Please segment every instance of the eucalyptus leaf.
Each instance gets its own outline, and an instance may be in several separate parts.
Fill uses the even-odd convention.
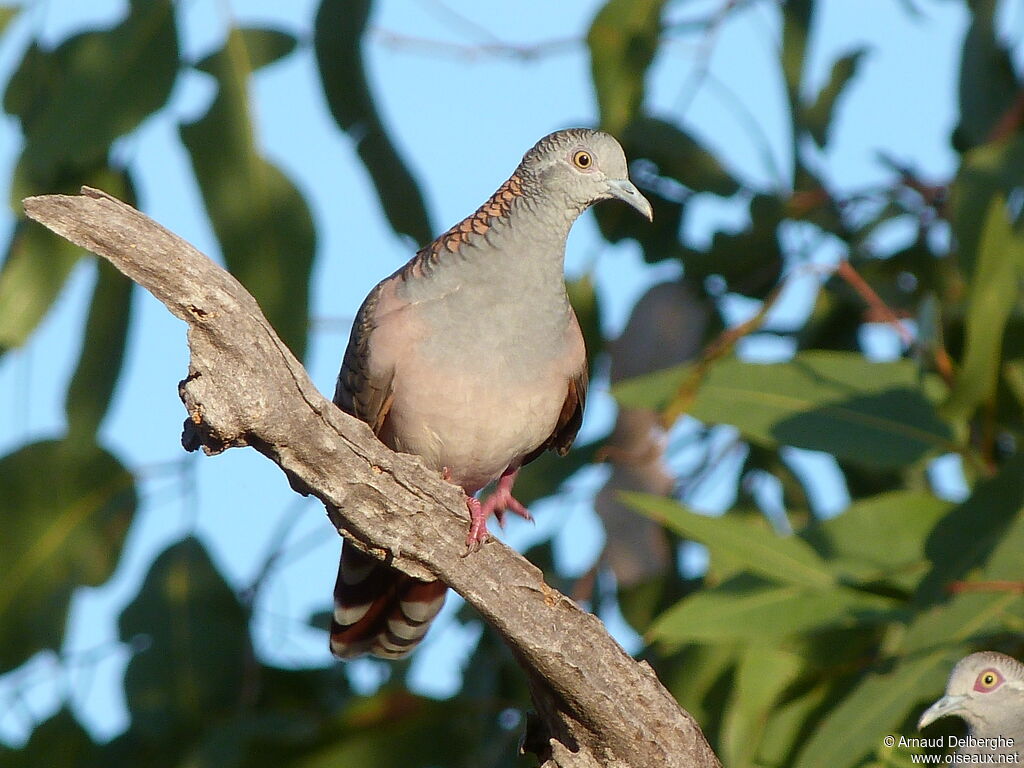
[[[791,585],[779,586],[758,582],[742,575],[714,587],[706,589],[684,598],[658,618],[647,633],[649,639],[672,649],[688,642],[708,643],[742,641],[749,643],[775,644],[791,636],[837,629],[851,629],[868,624],[882,624],[897,617],[897,604],[892,600],[839,586],[818,590]]]
[[[23,157],[28,164],[27,173],[37,184],[36,192],[48,192],[55,176],[63,172],[63,165],[88,166],[104,161],[114,139],[133,130],[149,115],[164,106],[178,74],[178,46],[174,4],[167,0],[134,1],[124,21],[109,29],[85,32],[70,37],[51,52],[32,43],[8,84],[4,97],[4,110],[20,119],[25,138]]]
[[[0,527],[4,531],[0,554],[0,672],[13,668],[42,648],[59,649],[62,643],[72,594],[79,585],[99,586],[113,574],[138,500],[133,477],[113,455],[86,441],[45,441],[26,445],[0,459]]]
[[[406,235],[419,245],[426,245],[433,237],[425,202],[411,171],[390,137],[378,112],[363,61],[363,41],[372,4],[371,0],[322,0],[316,15],[314,40],[316,57],[325,96],[334,119],[343,130],[349,133],[355,143],[357,152],[373,182],[385,214],[392,228],[398,233]]]
[[[590,51],[592,76],[596,91],[602,127],[615,135],[621,135],[627,126],[639,113],[645,90],[645,76],[658,48],[661,23],[660,19],[665,0],[607,0],[593,20],[587,35],[587,43]]]
[[[217,80],[218,92],[208,112],[195,122],[180,126],[180,132],[191,159],[208,213],[228,268],[257,300],[264,314],[297,358],[303,358],[307,342],[310,277],[316,245],[316,234],[308,206],[296,186],[274,165],[258,152],[251,123],[246,85],[252,66],[241,31],[233,29],[223,50],[205,61]]]
[[[125,673],[125,691],[134,729],[146,740],[161,740],[202,731],[210,721],[236,710],[245,694],[246,674],[252,662],[247,613],[214,565],[202,544],[192,537],[169,546],[153,563],[138,593],[119,618],[120,639],[139,646]]]
[[[1005,196],[998,193],[992,196],[984,221],[979,248],[967,299],[968,305],[965,320],[965,354],[951,392],[942,410],[950,418],[967,419],[980,404],[993,400],[1001,366],[1004,328],[1020,296],[1020,284],[1024,279],[1024,233],[1015,230],[1010,220]]]
[[[850,82],[856,75],[861,61],[867,52],[866,48],[858,48],[839,57],[834,61],[828,81],[818,94],[814,103],[804,111],[802,119],[812,137],[819,146],[824,147],[827,143],[833,127],[835,106]]]
[[[781,537],[771,531],[760,519],[735,520],[731,516],[711,517],[695,513],[669,499],[637,493],[622,493],[621,497],[627,505],[666,525],[683,537],[701,542],[710,548],[713,560],[716,552],[720,550],[739,562],[751,572],[778,583],[813,588],[827,588],[835,584],[835,579],[829,571],[827,563],[804,541],[796,537]]]

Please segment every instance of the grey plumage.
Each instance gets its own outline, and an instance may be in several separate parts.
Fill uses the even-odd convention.
[[[625,157],[616,139],[600,131],[573,128],[543,137],[525,156],[511,177],[472,215],[447,231],[371,291],[357,314],[339,376],[334,400],[342,409],[368,423],[383,442],[395,450],[415,454],[466,492],[471,524],[466,545],[472,550],[487,538],[486,520],[493,512],[500,520],[507,510],[528,517],[528,512],[511,494],[517,470],[547,448],[563,454],[569,449],[581,424],[587,386],[587,361],[579,325],[566,295],[563,273],[566,238],[575,219],[595,201],[612,198],[622,199],[650,218],[652,207],[628,179]],[[346,546],[342,557],[359,561],[339,570],[331,650],[345,658],[367,651],[390,658],[406,654],[419,640],[444,597],[444,585],[432,588],[368,562]],[[496,479],[499,483],[491,497],[481,504],[474,495]],[[420,610],[405,596],[412,590],[431,610]],[[413,628],[401,623],[425,615]]]
[[[957,663],[950,675],[944,696],[931,705],[920,717],[917,727],[921,730],[939,718],[956,715],[966,722],[970,739],[981,743],[970,743],[960,746],[958,752],[967,755],[1017,755],[1024,760],[1024,664],[1004,654],[990,651],[972,653]]]

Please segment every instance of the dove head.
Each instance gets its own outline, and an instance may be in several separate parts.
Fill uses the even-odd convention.
[[[652,206],[629,179],[626,159],[622,148],[616,139],[605,132],[587,129],[567,129],[550,134],[542,139],[525,155],[518,171],[519,175],[536,183],[543,193],[563,196],[569,209],[578,214],[594,203],[606,199],[614,198],[624,201],[649,219],[653,220]]]
[[[951,673],[944,696],[929,707],[922,715],[918,723],[920,729],[945,716],[956,715],[966,721],[972,735],[977,737],[1014,736],[1020,731],[1024,705],[1024,664],[1001,653],[988,651],[971,654],[958,662]]]

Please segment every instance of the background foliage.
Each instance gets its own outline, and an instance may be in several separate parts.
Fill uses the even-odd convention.
[[[628,414],[640,415],[641,443],[657,412],[667,425],[683,420],[703,458],[658,491],[643,482],[624,483],[623,508],[602,511],[607,527],[628,520],[608,547],[627,548],[632,534],[652,555],[638,574],[611,550],[603,562],[618,578],[570,584],[557,574],[546,543],[528,553],[558,585],[600,605],[615,602],[648,643],[642,652],[682,705],[697,718],[726,766],[906,765],[908,755],[882,747],[883,734],[911,733],[922,706],[940,692],[953,661],[975,647],[1024,654],[1024,303],[1024,81],[996,30],[997,0],[963,0],[973,20],[963,42],[959,80],[960,121],[950,139],[961,159],[954,178],[926,180],[879,148],[878,162],[892,170],[887,184],[869,189],[838,189],[824,163],[838,109],[867,52],[855,49],[838,58],[820,89],[805,79],[818,1],[763,2],[782,30],[778,56],[793,152],[774,189],[753,189],[679,122],[645,112],[646,74],[660,51],[680,35],[704,42],[742,2],[724,2],[710,19],[667,27],[667,0],[608,0],[585,32],[601,126],[619,136],[656,211],[654,227],[611,205],[596,212],[604,238],[637,240],[648,263],[677,262],[684,268],[676,298],[699,316],[701,353],[672,355],[666,343],[636,366],[626,361],[637,352],[601,339],[600,307],[587,280],[571,286],[594,359],[610,359],[622,416],[611,443],[580,446],[567,460],[538,462],[522,480],[529,499],[552,494],[569,474],[600,457],[629,466],[616,446],[629,437]],[[20,123],[25,142],[11,184],[14,211],[23,196],[97,186],[133,202],[133,171],[111,147],[164,105],[182,72],[198,69],[214,78],[217,92],[205,114],[178,129],[225,263],[247,286],[290,347],[302,356],[309,332],[308,297],[318,235],[304,194],[256,145],[247,90],[252,72],[313,45],[326,104],[339,129],[357,135],[359,156],[392,229],[423,244],[432,234],[422,192],[391,139],[362,59],[371,0],[322,0],[312,41],[267,28],[234,28],[220,50],[193,62],[178,51],[177,5],[166,0],[134,0],[120,23],[28,49],[4,90],[3,109]],[[234,592],[197,538],[189,537],[163,551],[119,620],[120,637],[133,651],[124,682],[132,725],[109,743],[96,744],[66,707],[38,726],[21,749],[0,749],[0,765],[151,766],[513,765],[527,690],[508,653],[487,631],[481,636],[462,691],[442,702],[409,693],[403,664],[375,696],[356,696],[341,666],[285,670],[256,654],[249,630],[254,595]],[[101,263],[66,399],[67,431],[63,439],[26,444],[0,459],[0,672],[15,669],[40,649],[60,650],[75,587],[105,583],[116,567],[138,503],[137,475],[95,437],[116,389],[132,318],[131,285]],[[19,217],[0,270],[0,354],[25,344],[51,307],[75,264],[91,257]],[[848,263],[826,275],[811,313],[796,327],[772,330],[794,348],[788,360],[764,365],[735,354],[741,335],[755,332],[788,276],[813,264],[814,243],[839,248]],[[741,461],[731,508],[721,518],[695,513],[684,500],[716,462],[716,425],[732,425]],[[800,472],[793,448],[831,454],[852,501],[838,517],[824,516],[814,501],[816,479]],[[705,246],[685,234],[695,198],[726,197],[750,210],[743,229],[716,232]],[[903,352],[885,362],[865,353],[865,326],[901,317]],[[968,489],[961,499],[940,493],[932,461],[957,456]],[[721,305],[740,296],[761,304],[752,322],[722,334]],[[871,234],[895,222],[912,222],[918,234],[909,245],[881,249]],[[640,316],[633,317],[650,346],[687,330]],[[672,551],[696,541],[708,549],[707,568],[677,567]],[[783,235],[796,226],[811,246],[793,250]],[[767,504],[754,480],[779,490],[780,508]],[[653,531],[636,522],[638,513],[659,523]],[[10,23],[18,10],[2,9],[0,24]]]

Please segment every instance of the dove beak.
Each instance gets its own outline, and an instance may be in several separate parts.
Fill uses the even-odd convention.
[[[922,729],[933,722],[948,715],[955,714],[961,711],[963,702],[968,698],[962,695],[946,695],[939,699],[926,710],[921,716],[918,722],[918,730]]]
[[[610,196],[621,200],[633,207],[646,217],[649,221],[653,221],[653,209],[651,204],[628,179],[611,179],[606,182]]]

